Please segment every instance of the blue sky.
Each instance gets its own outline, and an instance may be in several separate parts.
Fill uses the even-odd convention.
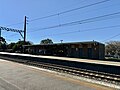
[[[58,13],[76,8],[77,8],[95,3],[100,2],[105,0],[0,0],[1,5],[0,6],[0,26],[8,27],[18,29],[23,29],[23,26],[24,16],[27,16],[28,23],[27,26],[27,41],[31,41],[36,44],[41,43],[39,42],[43,39],[49,38],[53,40],[53,42],[58,43],[59,43],[61,39],[64,42],[73,42],[90,41],[95,40],[103,43],[110,40],[120,40],[120,36],[114,36],[120,33],[120,14],[110,17],[106,17],[101,20],[101,18],[99,21],[99,19],[93,22],[84,23],[80,24],[67,26],[49,29],[45,29],[41,30],[41,28],[51,27],[52,26],[59,25],[71,22],[85,20],[91,18],[105,15],[113,13],[120,12],[120,0],[110,0],[106,2],[92,6],[84,8],[74,11],[67,13],[61,14],[60,16]],[[2,35],[6,40],[8,43],[12,42],[16,42],[20,39],[22,40],[21,36],[17,33],[13,32],[2,31]],[[52,14],[58,14],[57,16],[42,19],[34,20],[36,21],[31,21],[31,20],[39,18],[50,15],[54,15]],[[118,27],[107,28],[101,29],[97,29],[99,28],[115,26],[118,25]],[[21,24],[16,24],[19,23]],[[110,37],[115,37],[113,38]]]

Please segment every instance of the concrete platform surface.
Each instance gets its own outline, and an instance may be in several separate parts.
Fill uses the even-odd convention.
[[[44,71],[30,67],[29,66],[17,63],[8,61],[1,59],[0,60],[0,90],[111,90],[113,89],[109,88],[93,84],[77,80],[66,77],[61,76],[51,72]]]
[[[99,60],[94,60],[86,59],[72,58],[64,57],[50,56],[36,55],[25,54],[13,53],[4,52],[0,52],[0,54],[6,54],[10,55],[14,55],[18,56],[16,55],[21,56],[34,57],[46,59],[54,59],[59,60],[63,61],[61,60],[71,61],[80,62],[89,63],[96,64],[107,65],[116,66],[120,66],[120,62],[107,61]]]

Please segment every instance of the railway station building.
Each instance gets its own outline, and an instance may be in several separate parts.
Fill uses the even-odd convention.
[[[99,42],[93,41],[90,41],[86,42],[78,42],[64,43],[60,43],[48,44],[44,44],[30,45],[26,45],[24,46],[25,50],[25,52],[30,54],[45,55],[57,56],[68,57],[80,58],[93,59],[104,59],[105,55],[105,45]]]

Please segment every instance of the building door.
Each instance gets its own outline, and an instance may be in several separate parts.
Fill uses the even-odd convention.
[[[79,51],[79,56],[82,57],[83,57],[83,48],[80,48]]]
[[[92,58],[92,48],[88,48],[88,58]]]

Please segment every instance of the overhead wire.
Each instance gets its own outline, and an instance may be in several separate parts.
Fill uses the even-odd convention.
[[[4,36],[6,41],[14,41],[12,40],[7,38],[12,37],[16,36],[16,34],[12,34],[14,35],[9,35],[9,37],[8,36]]]
[[[120,36],[120,32],[119,34],[117,34],[109,38],[102,41],[100,42],[105,42],[114,38]]]
[[[12,26],[15,25],[23,24],[25,22],[16,22],[18,23],[14,23],[6,25],[6,27]],[[83,3],[84,0],[83,1],[81,0]],[[31,20],[33,20],[32,18]],[[77,2],[77,4],[78,4],[78,3]],[[73,4],[72,3],[72,5],[73,5]]]
[[[51,29],[61,27],[67,26],[71,26],[81,24],[93,22],[104,20],[114,18],[116,18],[115,15],[119,15],[120,13],[120,12],[114,12],[116,13],[112,13],[100,16],[90,18],[82,20],[69,22],[68,23],[60,24],[52,26],[42,28],[34,30],[33,30],[27,33],[30,33],[43,30]]]
[[[69,34],[73,33],[71,34],[76,33],[87,32],[91,31],[95,31],[107,29],[110,28],[108,29],[120,27],[120,25],[112,25],[114,26],[109,26],[103,27],[93,28],[82,30],[78,30],[69,32],[61,33],[54,34],[44,35],[40,37],[52,36],[59,35]]]
[[[72,22],[59,25],[52,26],[44,28],[39,29],[34,31],[28,32],[29,33],[41,30],[49,29],[54,28],[66,26],[68,26],[80,24],[88,23],[98,21],[101,19],[104,20],[106,20],[106,16],[108,20],[108,17],[110,20],[111,16],[112,16],[120,14],[120,12],[116,12],[114,13],[109,14],[96,17],[86,19],[78,21],[76,21]],[[14,36],[16,35],[11,35]]]
[[[51,34],[42,36],[40,37],[52,36],[59,35],[70,34],[73,33],[71,34],[76,33],[87,32],[92,31],[96,31],[100,30],[104,29],[102,30],[109,28],[109,29],[113,28],[120,27],[120,25],[112,25],[114,26],[109,26],[96,28],[93,28],[82,30],[73,31],[64,33]],[[118,37],[116,36],[120,36],[120,32],[119,34],[113,36],[109,38],[102,41],[103,42],[105,42],[112,39],[113,38]],[[11,37],[16,36],[16,33],[15,35],[11,35]]]
[[[76,11],[80,9],[86,8],[92,6],[93,6],[104,3],[109,1],[111,0],[104,0],[102,1],[90,4],[76,8],[75,8],[61,12],[53,14],[46,16],[45,16],[38,18],[29,20],[29,22],[36,21],[36,20],[45,19],[51,17],[60,15],[71,12]]]
[[[84,8],[92,6],[103,3],[111,0],[105,0],[103,1],[102,1],[95,3],[87,5],[77,8],[71,9],[66,11],[60,12],[59,13],[46,16],[39,18],[29,20],[29,22],[35,21],[41,19],[43,19],[55,16],[60,15],[74,11]],[[48,29],[60,27],[67,26],[75,25],[80,24],[91,22],[95,22],[93,21],[89,21],[89,19],[85,19],[88,21],[80,20],[82,21],[78,21],[67,23],[57,25],[44,28],[39,29],[39,30],[43,30]],[[21,24],[24,22],[20,22],[22,23],[10,24],[13,25]],[[92,19],[96,19],[94,18],[89,18]],[[97,17],[95,18],[99,18],[101,17]],[[118,13],[113,13],[116,14]],[[31,31],[34,32],[36,31]],[[31,33],[30,31],[29,33]],[[10,26],[10,25],[9,24],[9,26]]]
[[[57,13],[45,16],[38,18],[29,20],[28,22],[32,22],[37,20],[49,18],[55,16],[61,15],[67,13],[74,11],[78,11],[77,10],[89,7],[93,6],[104,3],[109,1],[111,0],[104,0],[102,1],[90,4],[76,8],[75,8],[68,10]],[[6,25],[6,26],[10,26],[22,24],[25,22],[18,22],[20,23],[15,23]]]

